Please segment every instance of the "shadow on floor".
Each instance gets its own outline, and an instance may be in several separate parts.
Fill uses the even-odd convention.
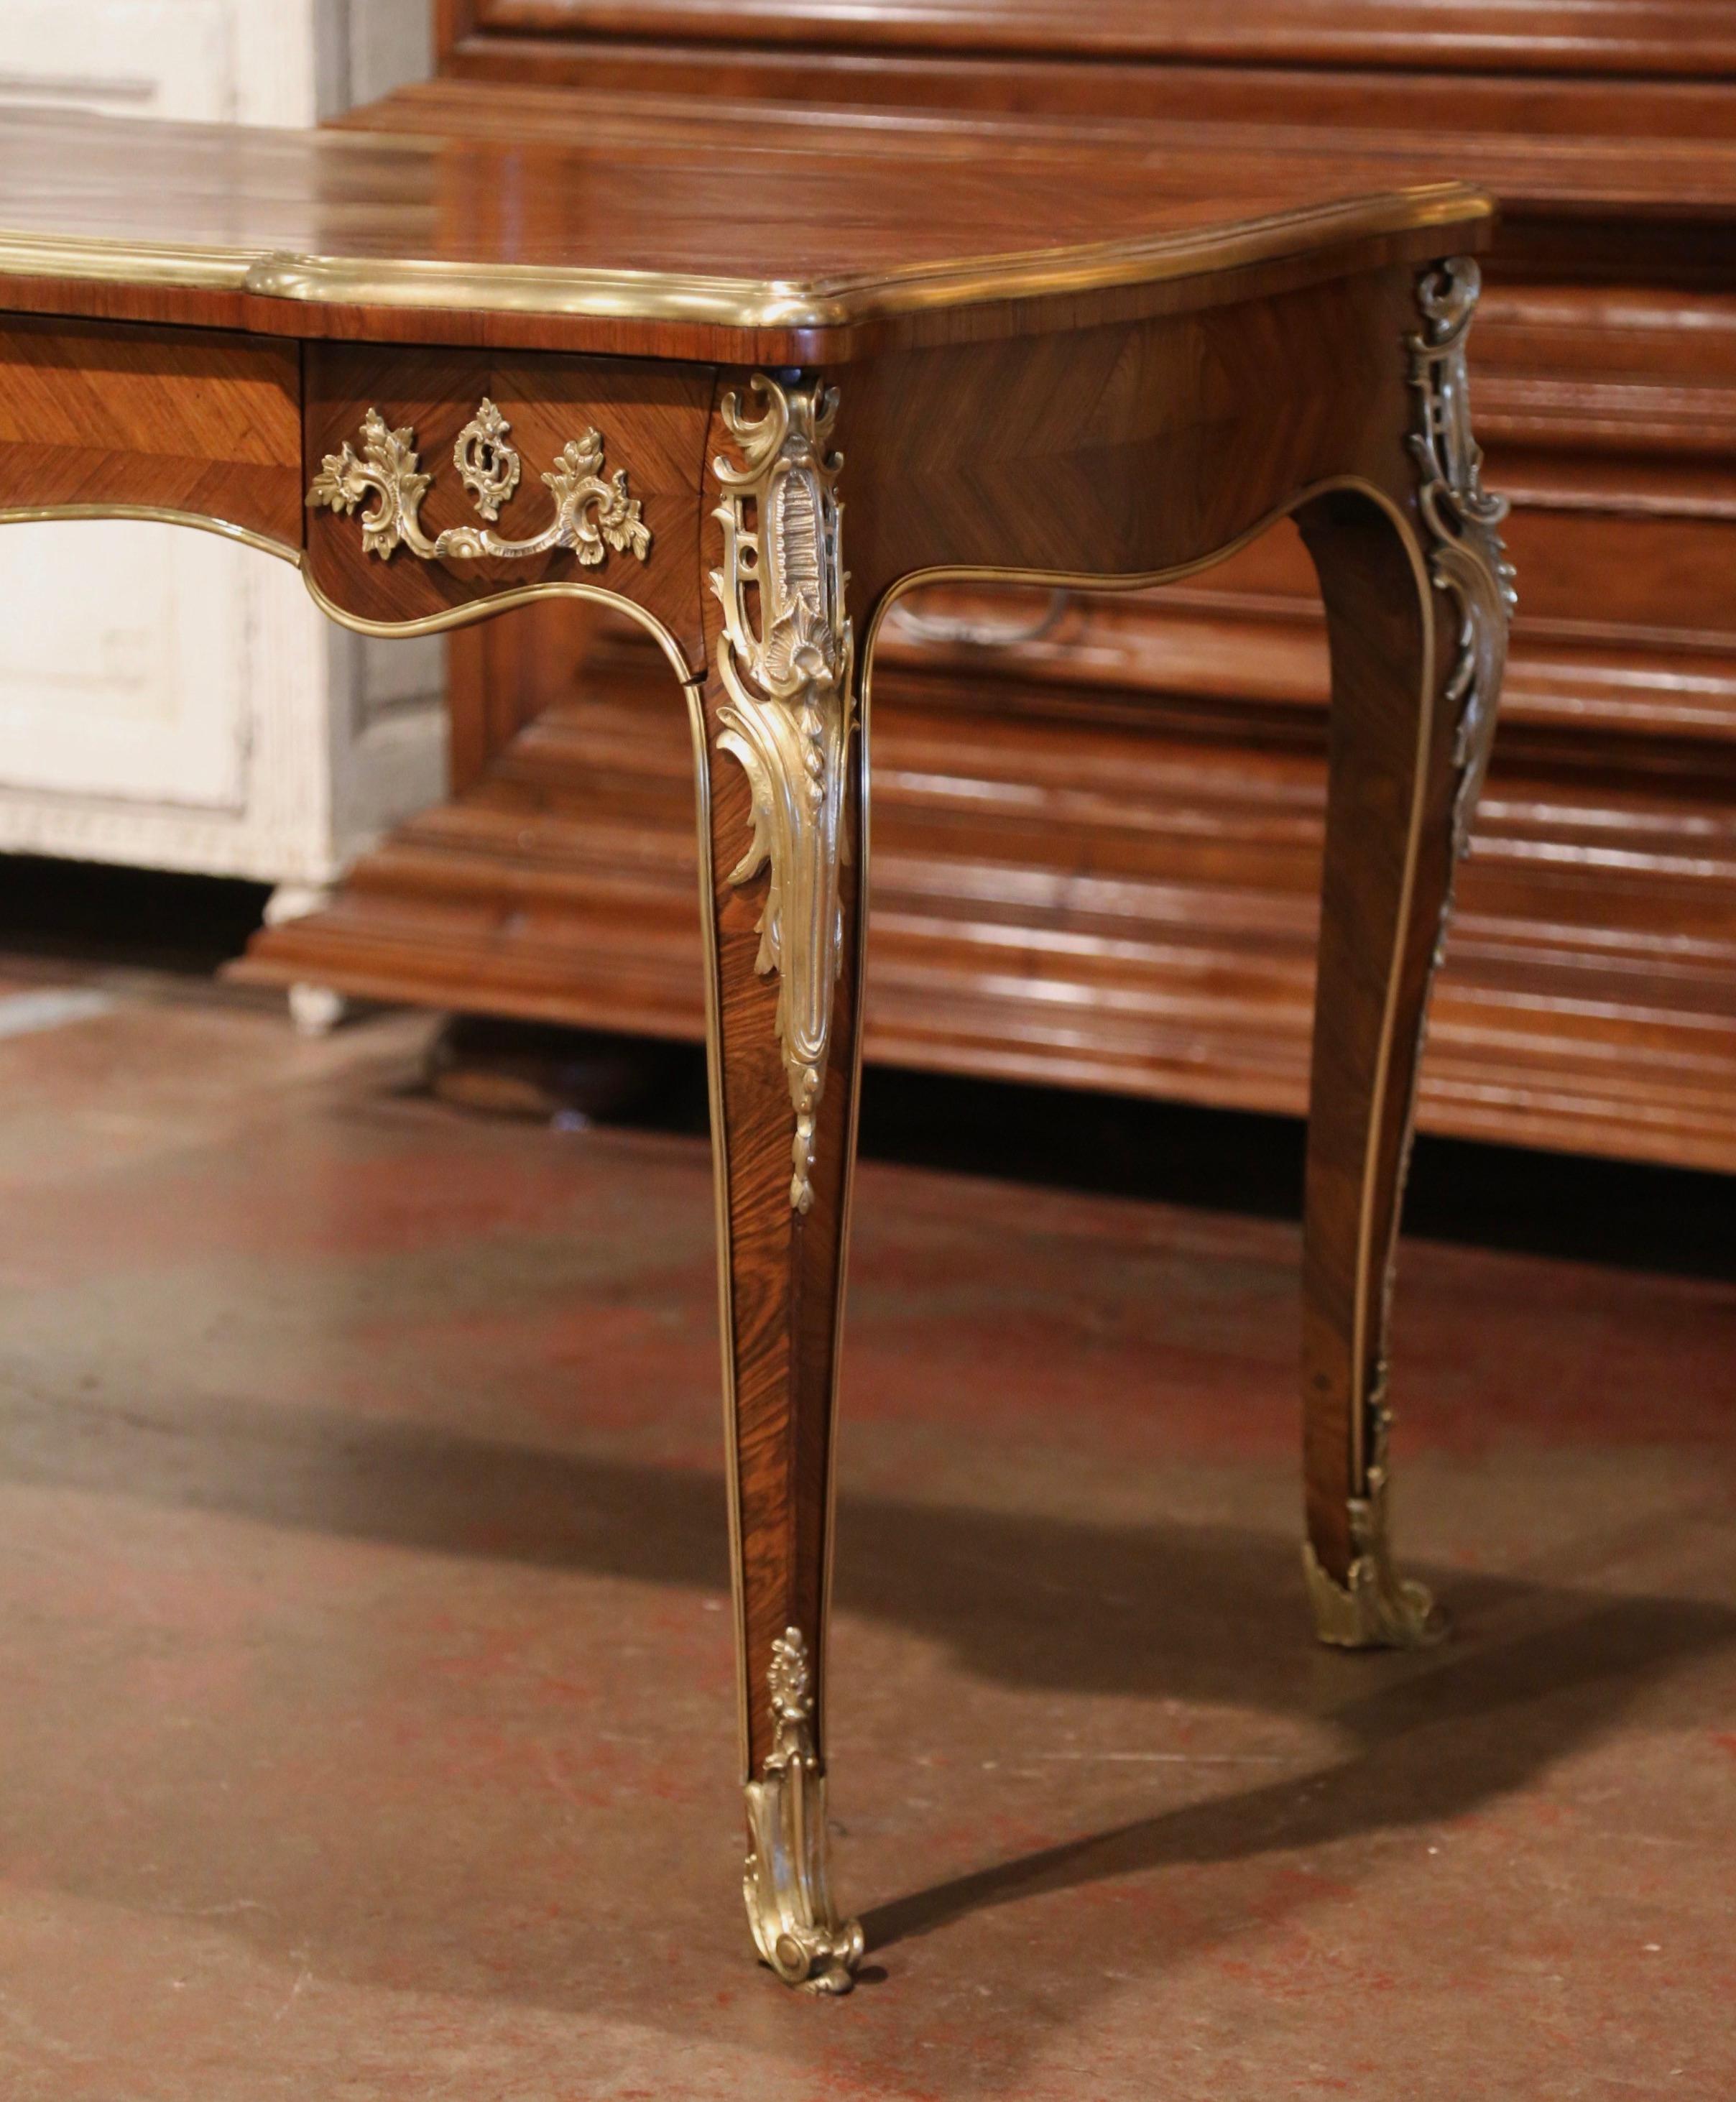
[[[1606,1732],[1646,1691],[1681,1665],[1736,1642],[1736,1610],[1684,1599],[1628,1598],[1455,1572],[1445,1585],[1461,1632],[1455,1643],[1419,1656],[1324,1653],[1308,1638],[1294,1541],[1230,1526],[1106,1525],[857,1495],[841,1511],[838,1603],[944,1648],[971,1678],[1021,1691],[1172,1700],[1309,1717],[1328,1724],[1354,1747],[1338,1764],[1041,1850],[883,1905],[865,1920],[871,1946],[928,1934],[966,1914],[1034,1895],[1181,1863],[1224,1862],[1450,1818],[1515,1789],[1544,1767]],[[237,1402],[178,1404],[172,1417],[20,1397],[6,1448],[4,1478],[16,1484],[91,1491],[423,1550],[720,1591],[728,1585],[722,1482],[711,1474],[529,1449],[459,1433],[308,1410],[290,1419]]]
[[[1343,1659],[1344,1669],[1373,1682],[1362,1695],[1329,1710],[1331,1722],[1359,1741],[1357,1750],[1331,1767],[1135,1821],[909,1893],[864,1915],[870,1948],[883,1948],[934,1931],[964,1916],[1026,1898],[1181,1864],[1219,1864],[1322,1846],[1361,1834],[1437,1825],[1511,1794],[1558,1760],[1610,1732],[1647,1691],[1684,1662],[1729,1647],[1736,1634],[1736,1612],[1705,1603],[1658,1598],[1601,1602],[1565,1591],[1519,1586],[1507,1602],[1530,1630],[1504,1637],[1490,1624],[1424,1662],[1384,1656]]]
[[[1298,1119],[873,1066],[864,1073],[860,1140],[862,1157],[1003,1181],[1282,1219],[1300,1219],[1305,1130]],[[1724,1278],[1736,1275],[1736,1176],[1422,1136],[1415,1148],[1403,1219],[1407,1235],[1675,1275]],[[702,1053],[693,1046],[490,1021],[463,1025],[487,1044],[481,1062],[534,1064],[556,1097],[562,1071],[582,1075],[582,1112],[594,1121],[702,1137],[709,1111]]]

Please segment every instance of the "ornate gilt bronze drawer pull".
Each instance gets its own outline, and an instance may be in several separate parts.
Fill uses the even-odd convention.
[[[350,515],[371,494],[376,502],[361,515],[364,551],[388,560],[401,544],[424,561],[488,557],[529,557],[563,548],[572,549],[586,567],[600,565],[609,548],[647,559],[653,534],[642,521],[640,501],[629,495],[625,469],[603,478],[604,441],[595,427],[566,445],[555,468],[540,477],[556,498],[556,520],[542,534],[524,539],[508,539],[486,527],[454,526],[431,539],[420,526],[419,504],[434,477],[421,470],[412,427],[390,428],[377,408],[370,408],[363,424],[361,455],[346,441],[338,454],[326,456],[307,494],[307,505]],[[457,441],[453,458],[480,515],[493,521],[517,487],[520,456],[506,440],[510,424],[492,401],[485,399]]]

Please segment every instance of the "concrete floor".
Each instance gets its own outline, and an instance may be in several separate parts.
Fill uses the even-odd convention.
[[[1736,1286],[1419,1241],[1407,1247],[1398,1321],[1399,1523],[1408,1559],[1450,1601],[1459,1638],[1426,1658],[1334,1656],[1309,1642],[1299,1585],[1292,1382],[1298,1236],[1278,1222],[870,1164],[861,1176],[847,1377],[832,1742],[839,1880],[869,1931],[870,1976],[842,2003],[789,1997],[750,1960],[742,1913],[706,1152],[692,1138],[466,1119],[414,1090],[424,1022],[392,1016],[305,1044],[268,1007],[138,974],[109,982],[111,1007],[0,1040],[0,2094],[9,2102],[684,2102],[1016,2097],[1021,2101],[1730,2098],[1736,2082]],[[55,973],[0,965],[0,1029]]]

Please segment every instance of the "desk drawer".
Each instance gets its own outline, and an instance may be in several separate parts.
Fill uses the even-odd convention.
[[[310,490],[336,458],[352,510],[317,502],[308,512],[308,568],[318,588],[351,617],[385,623],[435,619],[489,598],[539,587],[587,584],[632,601],[672,633],[694,666],[703,661],[698,627],[698,549],[713,377],[710,369],[646,362],[308,346],[303,463]],[[382,476],[408,490],[413,517],[404,530],[365,535],[363,524],[381,509],[374,486]],[[510,552],[474,553],[460,537],[485,534]],[[555,545],[544,546],[565,512],[573,530]]]

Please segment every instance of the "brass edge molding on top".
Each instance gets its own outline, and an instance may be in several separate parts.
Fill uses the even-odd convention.
[[[229,290],[281,301],[695,323],[747,329],[830,329],[940,308],[1070,295],[1234,270],[1332,242],[1391,236],[1492,220],[1496,208],[1487,192],[1451,183],[1410,186],[1216,227],[912,264],[888,271],[808,280],[758,279],[689,272],[403,259],[376,259],[166,244],[136,248],[131,243],[0,229],[0,274]]]
[[[79,280],[240,293],[260,259],[259,251],[221,246],[124,241],[0,229],[0,275]]]
[[[1408,187],[1213,227],[910,264],[888,270],[808,280],[746,278],[680,272],[405,260],[383,264],[315,256],[262,258],[248,273],[244,289],[263,297],[418,307],[478,306],[486,310],[702,322],[742,328],[827,329],[944,307],[1075,294],[1233,270],[1321,245],[1493,220],[1495,204],[1486,191],[1451,182]],[[5,264],[5,237],[0,236],[0,268]]]
[[[525,539],[509,539],[486,526],[454,526],[431,539],[420,526],[419,506],[434,477],[421,469],[412,427],[390,427],[377,407],[370,406],[362,424],[362,452],[358,455],[347,439],[338,453],[326,455],[306,494],[306,508],[359,517],[364,552],[386,561],[401,546],[424,561],[486,557],[526,558],[567,548],[587,568],[602,565],[610,548],[647,560],[653,535],[643,521],[640,500],[629,495],[626,469],[603,478],[604,440],[595,426],[565,445],[555,468],[540,477],[555,498],[555,520],[544,531]],[[503,441],[508,426],[491,401],[485,400],[454,447],[454,458],[478,510],[491,519],[517,484],[520,456]],[[485,474],[475,463],[485,455],[493,463]]]
[[[813,1673],[802,1630],[793,1625],[773,1642],[766,1684],[774,1724],[773,1743],[759,1779],[749,1782],[746,1790],[750,1841],[742,1887],[752,1932],[760,1953],[784,1982],[817,1993],[840,1994],[850,1991],[866,1946],[860,1922],[839,1918],[830,1893],[825,1780],[813,1736],[814,1696]]]
[[[839,871],[846,848],[848,752],[853,716],[853,633],[847,612],[836,479],[843,462],[826,449],[839,406],[836,391],[811,379],[786,386],[757,373],[750,384],[766,409],[757,420],[743,413],[737,394],[725,397],[720,415],[743,458],[741,466],[720,455],[712,463],[724,499],[713,514],[723,526],[724,562],[710,580],[724,614],[717,646],[717,673],[727,698],[718,709],[718,748],[740,761],[751,782],[752,835],[728,881],[741,886],[769,868],[769,885],[759,924],[758,972],[779,979],[775,1021],[795,1120],[789,1201],[799,1213],[810,1208],[817,1110],[825,1088],[844,936]]]

